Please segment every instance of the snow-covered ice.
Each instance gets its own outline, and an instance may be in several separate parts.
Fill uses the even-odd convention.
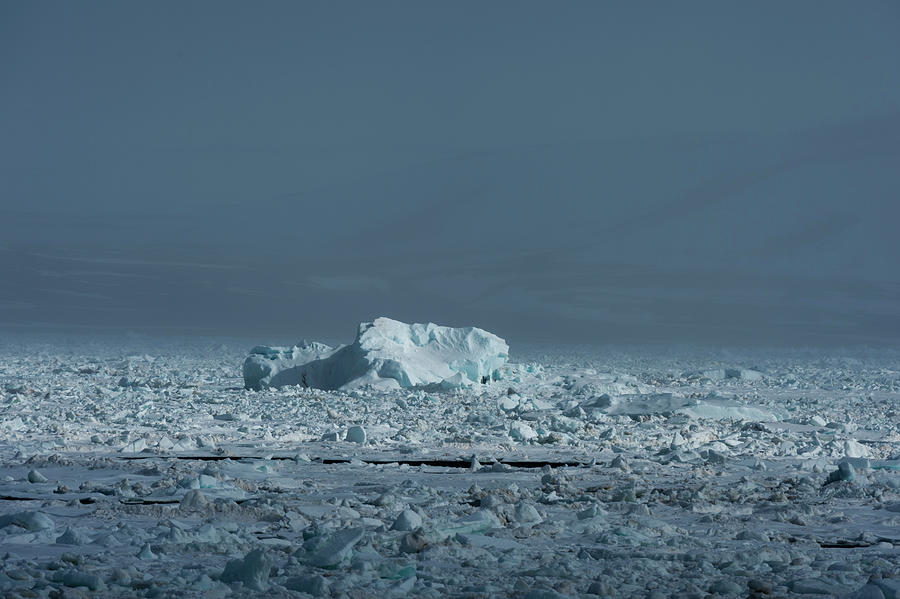
[[[256,389],[245,389],[246,346],[232,342],[26,338],[9,336],[0,341],[0,589],[6,596],[351,597],[393,596],[454,597],[898,597],[900,580],[900,354],[890,350],[820,351],[530,347],[512,348],[486,332],[377,320],[356,338],[353,362],[334,359],[344,350],[311,343],[285,349],[255,348],[250,361],[272,366]],[[330,362],[336,374],[304,367],[311,361]]]
[[[453,388],[490,379],[507,361],[509,349],[505,341],[495,335],[474,327],[454,328],[431,324],[408,324],[382,317],[368,323],[361,323],[354,343],[336,348],[319,343],[303,342],[291,348],[256,346],[243,363],[244,385],[249,389],[298,385],[326,390],[349,389],[365,385],[389,388],[434,385],[444,388]]]

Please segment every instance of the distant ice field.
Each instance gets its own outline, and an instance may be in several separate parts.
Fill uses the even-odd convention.
[[[732,349],[509,345],[509,360],[480,384],[400,388],[364,385],[341,392],[298,386],[245,390],[241,365],[254,343],[234,340],[26,336],[0,337],[0,591],[10,596],[214,597],[266,595],[272,597],[707,597],[900,597],[900,352],[886,350]]]

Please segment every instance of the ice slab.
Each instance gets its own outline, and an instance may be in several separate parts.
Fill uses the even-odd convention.
[[[767,408],[744,404],[723,398],[711,397],[700,399],[680,396],[670,393],[658,393],[624,396],[609,398],[604,409],[607,414],[616,415],[681,414],[693,419],[701,419],[722,420],[729,419],[767,422],[779,420],[785,414],[777,413]]]
[[[432,324],[407,324],[387,318],[377,318],[373,322],[360,324],[356,338],[352,344],[335,348],[319,343],[303,343],[290,348],[257,346],[243,363],[245,387],[251,389],[297,385],[328,390],[349,389],[367,385],[384,388],[439,386],[443,388],[454,388],[495,378],[495,373],[507,362],[509,349],[505,341],[496,335],[475,327],[453,328]]]
[[[760,381],[764,379],[763,373],[756,370],[743,368],[732,368],[724,368],[712,369],[696,372],[685,373],[685,377],[691,379],[707,379],[713,381],[735,380],[752,381]]]
[[[2,528],[13,525],[23,528],[28,531],[32,531],[52,530],[55,526],[54,521],[44,513],[35,511],[27,511],[0,516],[0,528]]]
[[[364,529],[360,528],[347,528],[336,532],[322,542],[309,557],[309,561],[312,565],[323,568],[334,568],[350,556],[354,547],[364,537]]]

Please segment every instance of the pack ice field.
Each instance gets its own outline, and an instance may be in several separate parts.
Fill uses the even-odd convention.
[[[290,346],[259,346],[231,340],[6,335],[0,342],[0,586],[8,597],[379,597],[392,596],[439,597],[900,597],[900,353],[890,350],[747,350],[518,346],[482,330],[407,324],[384,318],[360,325],[355,341],[338,347],[310,341]]]

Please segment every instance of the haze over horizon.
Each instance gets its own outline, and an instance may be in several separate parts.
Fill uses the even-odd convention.
[[[357,323],[383,315],[406,321],[479,326],[512,341],[693,343],[799,345],[896,344],[900,337],[900,68],[900,4],[889,2],[640,3],[540,2],[373,3],[103,2],[0,3],[0,330],[140,331],[158,333],[350,339]]]

